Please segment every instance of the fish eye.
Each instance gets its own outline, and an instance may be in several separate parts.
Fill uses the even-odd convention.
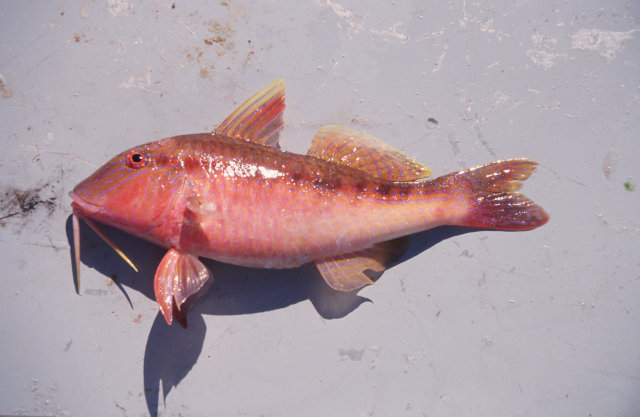
[[[138,150],[131,150],[127,155],[125,160],[128,167],[136,169],[144,167],[148,164],[148,159],[144,153]]]

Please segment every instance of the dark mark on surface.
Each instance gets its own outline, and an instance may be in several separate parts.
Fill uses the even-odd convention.
[[[214,20],[210,20],[204,23],[208,31],[214,35],[204,39],[204,43],[209,46],[218,46],[216,52],[218,56],[222,56],[226,53],[234,49],[234,43],[231,39],[235,36],[236,31],[228,25],[223,25]]]
[[[427,120],[428,122],[433,124],[438,125],[438,121],[435,119],[431,117],[430,116]]]
[[[51,185],[48,184],[34,189],[21,190],[13,188],[6,189],[2,194],[3,198],[0,207],[0,226],[4,226],[4,220],[16,216],[27,216],[36,210],[40,207],[45,208],[50,216],[56,208],[57,198],[54,196],[46,197],[51,194]]]
[[[83,43],[89,43],[92,39],[87,38],[85,34],[82,32],[78,33],[74,33],[73,38],[74,42],[78,43],[82,42]]]
[[[227,40],[223,37],[219,36],[215,36],[203,40],[205,44],[210,46],[214,44],[215,43],[223,43]]]

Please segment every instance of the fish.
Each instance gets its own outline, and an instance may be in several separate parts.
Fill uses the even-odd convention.
[[[501,160],[430,179],[431,169],[372,135],[337,125],[324,126],[315,135],[306,155],[287,152],[280,148],[279,139],[284,122],[285,84],[283,79],[277,79],[242,104],[211,132],[173,136],[133,147],[117,155],[80,183],[69,194],[71,199],[76,287],[79,293],[80,263],[80,220],[84,221],[136,271],[135,265],[101,230],[96,222],[108,225],[167,249],[155,272],[154,291],[161,312],[170,326],[174,319],[186,328],[189,307],[208,290],[214,279],[212,272],[200,261],[202,257],[245,267],[287,269],[314,262],[323,279],[333,290],[351,292],[370,284],[406,252],[410,235],[443,225],[518,231],[532,230],[545,224],[550,218],[544,209],[518,191],[539,165],[534,161],[522,158]]]

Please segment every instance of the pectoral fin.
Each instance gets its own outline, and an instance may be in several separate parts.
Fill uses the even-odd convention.
[[[364,172],[376,178],[399,181],[412,181],[428,177],[431,173],[430,169],[398,150],[388,145],[381,140],[370,135],[340,126],[332,125],[321,128],[316,134],[308,151],[308,155],[338,164],[344,165]]]
[[[276,79],[266,87],[251,97],[241,105],[231,114],[214,130],[214,134],[219,134],[249,141],[269,146],[279,147],[279,133],[284,123],[283,114],[285,106],[285,84],[283,79]]]
[[[372,279],[364,272],[368,270],[378,273],[381,273],[404,253],[408,247],[408,239],[404,237],[374,245],[372,248],[348,254],[316,261],[316,265],[323,278],[331,288],[340,291],[348,292],[356,290],[373,283]]]
[[[213,281],[213,276],[204,264],[194,255],[184,253],[172,247],[164,256],[157,269],[154,281],[154,288],[157,301],[167,323],[171,324],[174,316],[183,327],[187,327],[186,315],[189,308],[198,297],[204,294]]]

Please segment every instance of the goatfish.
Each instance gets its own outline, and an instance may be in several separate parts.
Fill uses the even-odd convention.
[[[174,318],[185,328],[188,309],[198,297],[204,294],[213,281],[213,274],[198,258],[202,257],[246,267],[261,268],[293,268],[313,262],[328,285],[337,291],[355,291],[369,284],[406,251],[409,235],[443,225],[452,225],[501,230],[532,230],[546,223],[549,217],[545,210],[517,191],[538,166],[530,159],[509,159],[451,173],[429,181],[429,168],[373,136],[340,126],[325,126],[317,132],[306,155],[282,151],[279,146],[279,135],[284,123],[285,81],[278,78],[241,105],[212,132],[169,137],[134,147],[115,156],[71,191],[76,287],[79,292],[80,252],[79,218],[85,222],[137,271],[135,265],[101,230],[95,222],[106,224],[168,249],[155,272],[154,289],[157,302],[167,323],[171,324]]]

